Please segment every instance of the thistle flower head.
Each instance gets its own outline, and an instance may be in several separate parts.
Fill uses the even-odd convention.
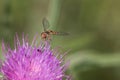
[[[58,56],[54,54],[54,51],[56,50],[50,49],[50,45],[49,42],[46,41],[41,44],[40,45],[36,44],[36,39],[35,37],[31,45],[28,41],[28,40],[23,37],[22,40],[22,44],[20,43],[21,41],[20,42],[17,36],[16,38],[14,47],[16,48],[12,49],[8,46],[6,47],[3,42],[2,45],[2,47],[4,58],[3,62],[2,60],[0,71],[2,75],[3,75],[5,80],[63,80],[64,77],[66,80],[70,80],[69,77],[66,76],[65,73],[67,65],[63,63],[62,57],[58,58]],[[57,53],[59,53],[58,51]]]

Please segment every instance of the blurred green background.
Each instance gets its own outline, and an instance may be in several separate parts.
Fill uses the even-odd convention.
[[[42,23],[41,22],[43,17],[47,17],[49,21],[51,26],[50,29],[57,31],[66,32],[70,33],[70,35],[68,36],[53,36],[52,39],[52,45],[53,47],[58,46],[63,50],[65,51],[70,49],[71,50],[67,56],[65,57],[70,60],[70,66],[67,74],[71,74],[73,78],[73,80],[120,80],[120,5],[120,1],[118,0],[0,0],[0,44],[2,39],[3,39],[12,46],[13,46],[13,42],[16,31],[20,36],[24,31],[25,34],[29,34],[29,37],[32,38],[36,33],[39,34],[43,31]]]

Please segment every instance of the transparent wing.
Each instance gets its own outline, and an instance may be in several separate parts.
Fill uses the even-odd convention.
[[[48,31],[47,30],[50,26],[48,20],[44,17],[42,21],[43,26],[44,30],[44,31]]]

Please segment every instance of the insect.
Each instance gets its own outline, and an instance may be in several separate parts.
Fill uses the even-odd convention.
[[[47,30],[50,26],[48,20],[45,18],[43,18],[42,23],[44,31],[44,32],[41,33],[41,38],[44,40],[51,40],[51,35],[68,35],[68,33],[64,32],[58,32],[51,30]]]

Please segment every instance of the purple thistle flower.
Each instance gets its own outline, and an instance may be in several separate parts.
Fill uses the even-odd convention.
[[[56,52],[56,50],[50,49],[50,45],[48,41],[43,42],[42,41],[40,45],[36,44],[37,42],[36,38],[35,37],[31,45],[29,43],[27,39],[22,38],[22,45],[20,42],[18,38],[18,36],[16,36],[15,44],[15,48],[13,50],[9,47],[4,45],[4,43],[2,43],[2,47],[4,58],[3,62],[2,60],[0,71],[3,76],[4,76],[4,80],[63,80],[64,77],[66,80],[70,80],[69,76],[67,76],[66,77],[65,72],[67,68],[67,64],[64,64],[63,61],[63,57],[62,55],[59,59],[59,52]],[[57,55],[53,54],[56,53],[57,53]]]

